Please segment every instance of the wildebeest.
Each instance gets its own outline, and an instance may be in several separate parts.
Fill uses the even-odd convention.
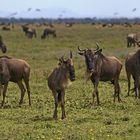
[[[52,92],[54,97],[55,103],[55,107],[53,117],[55,119],[57,119],[57,111],[58,103],[60,103],[61,104],[62,116],[61,118],[64,119],[66,117],[65,110],[65,105],[64,107],[65,101],[64,102],[65,95],[65,91],[68,86],[69,86],[70,82],[70,81],[74,81],[75,79],[75,71],[73,62],[72,57],[72,52],[70,52],[70,58],[69,58],[66,60],[63,59],[63,57],[59,59],[59,63],[58,65],[49,76],[48,79],[48,85]]]
[[[100,49],[98,44],[96,44],[97,46],[96,50],[88,49],[81,50],[78,46],[79,54],[84,56],[85,57],[85,61],[87,70],[87,72],[89,75],[92,82],[94,86],[93,97],[93,104],[94,102],[95,95],[97,98],[97,103],[99,106],[100,100],[99,102],[98,87],[99,81],[111,81],[111,82],[114,86],[114,103],[115,101],[116,96],[118,97],[118,101],[121,101],[120,96],[120,92],[119,77],[122,67],[122,63],[115,57],[114,56],[110,57],[106,56],[103,54],[102,53],[102,49]]]
[[[131,27],[133,26],[129,23],[126,22],[122,25],[125,27]]]
[[[131,33],[127,35],[127,47],[131,47],[133,45],[135,48],[136,42],[138,39],[138,37],[136,33]]]
[[[56,37],[56,31],[54,29],[46,28],[45,28],[42,35],[41,36],[42,39],[46,39],[45,38],[50,36],[48,35],[53,35],[51,36]]]
[[[66,22],[65,25],[67,27],[72,27],[73,25],[73,23],[70,23]]]
[[[7,48],[5,44],[4,44],[1,36],[0,37],[0,48],[4,54],[5,52],[6,54]]]
[[[6,26],[3,26],[2,29],[4,31],[10,31],[11,30],[10,27]]]
[[[23,31],[27,37],[32,39],[32,38],[37,36],[36,31],[35,29],[31,28],[27,27],[29,26],[24,26],[23,24],[22,29]]]
[[[136,40],[134,40],[136,45],[139,47],[140,47],[140,41]]]
[[[27,90],[29,101],[29,105],[31,105],[30,92],[29,80],[30,72],[30,68],[29,64],[25,61],[20,59],[13,58],[6,56],[1,56],[0,59],[0,83],[2,87],[3,98],[1,106],[2,108],[4,105],[6,94],[7,89],[9,81],[16,83],[17,83],[21,91],[21,97],[19,103],[20,106],[23,102],[24,95],[27,88]],[[24,81],[26,88],[24,86],[22,82],[22,80]]]
[[[128,83],[128,91],[127,95],[129,96],[130,90],[130,82],[131,76],[133,77],[134,81],[134,86],[135,96],[137,99],[137,88],[138,90],[138,97],[140,100],[140,78],[139,80],[140,76],[140,50],[139,48],[136,52],[130,53],[127,55],[125,62],[125,67]]]

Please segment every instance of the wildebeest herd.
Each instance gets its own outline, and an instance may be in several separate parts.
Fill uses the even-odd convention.
[[[114,56],[107,56],[102,53],[103,50],[100,47],[98,43],[96,43],[96,49],[82,49],[78,46],[77,48],[78,54],[84,56],[85,59],[86,71],[87,74],[94,86],[94,90],[92,94],[93,98],[93,105],[95,96],[97,100],[97,105],[100,105],[98,86],[100,81],[110,81],[114,88],[114,97],[113,101],[115,102],[117,96],[118,102],[121,102],[120,91],[121,91],[119,82],[119,78],[122,68],[122,64],[120,60]],[[15,83],[19,86],[21,93],[19,104],[22,105],[25,92],[27,90],[29,101],[29,105],[31,105],[30,88],[29,84],[30,70],[30,65],[26,61],[7,56],[0,56],[0,84],[3,97],[2,104],[1,102],[1,107],[4,107],[5,98],[8,84],[10,81]],[[73,55],[71,50],[70,55],[68,59],[61,57],[57,66],[50,74],[48,77],[48,86],[52,93],[53,94],[55,107],[53,117],[55,119],[57,119],[57,107],[60,102],[62,113],[62,119],[66,118],[65,107],[65,92],[67,88],[76,78],[75,74],[75,70],[73,60]],[[127,95],[129,96],[130,92],[130,79],[132,75],[134,81],[134,85],[135,97],[140,99],[140,82],[139,78],[140,74],[139,70],[140,66],[140,49],[135,52],[136,53],[131,53],[126,57],[125,64],[127,78],[128,84],[128,91]],[[127,47],[136,46],[136,44],[139,48],[139,42],[137,35],[138,34],[132,33],[127,35]],[[35,28],[30,28],[26,26],[22,26],[22,30],[25,32],[25,36],[31,38],[37,36]],[[56,38],[56,30],[52,29],[45,28],[41,37],[43,39],[51,35]],[[6,54],[7,48],[3,41],[2,37],[0,35],[0,48],[4,54],[5,52]],[[23,84],[22,81],[24,81],[25,85]],[[137,94],[138,91],[138,96]]]
[[[37,36],[36,30],[33,28],[29,28],[28,26],[24,25],[22,25],[22,29],[25,34],[25,36],[26,36],[31,39],[34,37],[36,38]],[[47,28],[45,28],[41,36],[42,39],[46,39],[45,38],[50,36],[51,35],[54,37],[56,37],[56,33],[55,29]]]

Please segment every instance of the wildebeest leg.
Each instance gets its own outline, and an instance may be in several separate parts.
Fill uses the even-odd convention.
[[[94,86],[93,98],[93,102],[94,104],[94,99],[95,95],[97,99],[97,105],[101,104],[100,103],[99,98],[99,94],[98,89],[99,79],[95,79]]]
[[[58,101],[58,93],[53,91],[53,94],[55,103],[55,107],[53,117],[55,119],[57,119],[57,113]]]
[[[130,42],[129,46],[131,47],[132,46],[132,42]]]
[[[30,92],[29,79],[24,79],[25,84],[27,91],[29,102],[30,107],[31,105],[31,103]]]
[[[121,100],[120,95],[120,87],[118,78],[117,78],[113,81],[115,82],[114,85],[115,90],[114,95],[114,103],[117,95],[118,98],[118,102],[122,101]]]
[[[23,81],[20,81],[17,83],[21,91],[21,97],[19,103],[20,106],[23,102],[23,99],[25,94],[25,90],[26,91],[22,82]]]
[[[61,93],[61,104],[62,116],[61,118],[63,119],[66,118],[65,109],[65,92],[64,89]]]
[[[128,38],[127,39],[127,47],[131,46],[130,45],[130,42]]]
[[[140,80],[138,75],[136,78],[136,86],[138,89],[138,97],[140,100]]]
[[[131,74],[127,72],[126,72],[128,83],[128,89],[127,96],[131,95],[130,94],[130,82]]]
[[[92,94],[93,99],[92,104],[93,106],[94,104],[94,99],[96,95],[95,94],[95,87],[94,85],[94,90]]]
[[[134,84],[134,86],[135,98],[137,98],[137,89],[136,80],[135,76],[133,76]]]
[[[1,83],[0,86],[0,96],[1,98],[1,93],[3,89],[3,87]]]
[[[3,92],[3,98],[2,102],[1,107],[3,107],[5,101],[6,93],[8,85],[8,83],[4,85]]]

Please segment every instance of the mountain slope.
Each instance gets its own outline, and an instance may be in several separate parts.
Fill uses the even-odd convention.
[[[9,13],[7,12],[0,12],[0,17],[7,17],[11,18],[9,17],[20,18],[69,18],[73,17],[74,18],[79,17],[81,16],[76,13],[70,10],[62,8],[49,8],[47,9],[31,9],[26,11],[18,12]]]

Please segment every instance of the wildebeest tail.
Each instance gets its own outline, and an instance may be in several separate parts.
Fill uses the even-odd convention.
[[[57,90],[58,96],[58,102],[61,102],[61,90]]]

